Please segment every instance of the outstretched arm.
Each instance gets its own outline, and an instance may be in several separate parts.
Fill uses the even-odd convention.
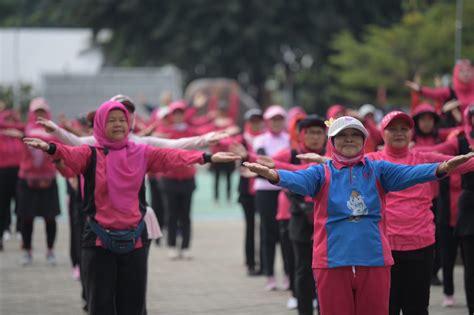
[[[61,159],[67,167],[71,169],[74,174],[80,174],[84,172],[88,164],[91,153],[90,147],[86,146],[73,147],[54,142],[48,143],[42,140],[35,138],[24,138],[23,140],[25,144],[29,146],[34,148],[39,149],[51,155],[54,160]]]
[[[266,166],[256,163],[243,162],[243,165],[247,167],[251,171],[267,179],[271,183],[289,190],[292,192],[305,196],[314,196],[319,190],[324,180],[323,170],[321,166],[313,166],[306,169],[292,172],[293,171],[278,170],[278,171],[271,169]]]
[[[39,117],[37,123],[43,126],[48,133],[50,133],[59,139],[62,143],[73,146],[79,146],[85,144],[91,145],[96,143],[94,136],[80,137],[60,127],[52,121]]]
[[[161,148],[148,147],[147,154],[147,171],[155,172],[169,171],[175,168],[186,166],[198,163],[202,164],[211,162],[216,163],[223,163],[232,162],[240,159],[240,157],[232,153],[226,152],[219,152],[211,155],[201,151],[197,151]]]
[[[454,174],[458,174],[467,172],[474,171],[474,163],[470,160],[474,155],[474,151],[464,155],[460,155],[452,157],[448,160],[445,161],[440,164],[437,169],[437,175],[440,176]]]
[[[423,183],[436,180],[448,175],[474,156],[474,153],[471,153],[454,157],[449,160],[442,163],[436,163],[413,165],[394,164],[386,161],[378,161],[378,163],[382,163],[382,170],[381,174],[382,186],[388,191],[399,191],[420,183]]]
[[[164,148],[187,149],[196,149],[204,147],[215,144],[220,140],[225,138],[229,136],[226,132],[211,132],[201,136],[181,138],[179,139],[169,139],[152,136],[142,137],[139,138],[139,142],[142,143],[147,144],[151,146]]]

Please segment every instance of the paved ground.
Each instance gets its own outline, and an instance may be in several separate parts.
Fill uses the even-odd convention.
[[[284,308],[288,295],[286,291],[267,292],[263,290],[264,278],[250,278],[245,275],[242,259],[241,239],[243,226],[239,220],[220,220],[199,220],[194,224],[195,240],[193,246],[195,257],[192,261],[171,261],[166,258],[166,249],[157,247],[152,248],[149,263],[150,272],[149,277],[148,308],[150,314],[176,315],[195,314],[267,314],[278,315],[297,314]],[[35,247],[33,267],[21,268],[18,263],[21,254],[18,241],[12,240],[6,243],[6,251],[0,254],[0,314],[11,315],[82,314],[79,293],[79,283],[71,279],[71,270],[68,253],[68,228],[64,222],[59,225],[59,240],[57,248],[58,264],[55,268],[47,266],[45,260],[44,231],[42,221],[37,221],[35,228],[34,243]],[[444,309],[439,306],[441,302],[441,289],[433,286],[430,314],[460,315],[466,313],[462,281],[462,270],[458,266],[455,273],[456,285],[456,297],[461,305],[451,309]]]

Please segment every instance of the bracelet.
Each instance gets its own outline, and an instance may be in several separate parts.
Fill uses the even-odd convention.
[[[47,153],[51,155],[52,155],[56,152],[56,148],[57,149],[55,144],[53,143],[49,143],[48,151],[47,149],[46,152]]]
[[[212,161],[212,154],[204,153],[203,156],[204,163],[211,163]]]

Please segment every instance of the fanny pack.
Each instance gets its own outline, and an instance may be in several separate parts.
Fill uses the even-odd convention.
[[[109,250],[115,253],[119,254],[123,254],[131,252],[135,249],[136,241],[140,238],[144,228],[145,224],[143,219],[141,220],[136,229],[128,230],[109,230],[102,227],[96,222],[90,218],[89,223],[92,230],[98,237],[101,241],[104,247]]]
[[[51,187],[53,183],[53,179],[26,179],[27,185],[29,188],[34,189],[46,189]]]

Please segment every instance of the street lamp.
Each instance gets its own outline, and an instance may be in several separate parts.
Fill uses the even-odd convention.
[[[462,42],[462,22],[463,4],[463,0],[457,0],[456,3],[456,10],[455,31],[455,51],[454,55],[455,63],[461,58]]]

